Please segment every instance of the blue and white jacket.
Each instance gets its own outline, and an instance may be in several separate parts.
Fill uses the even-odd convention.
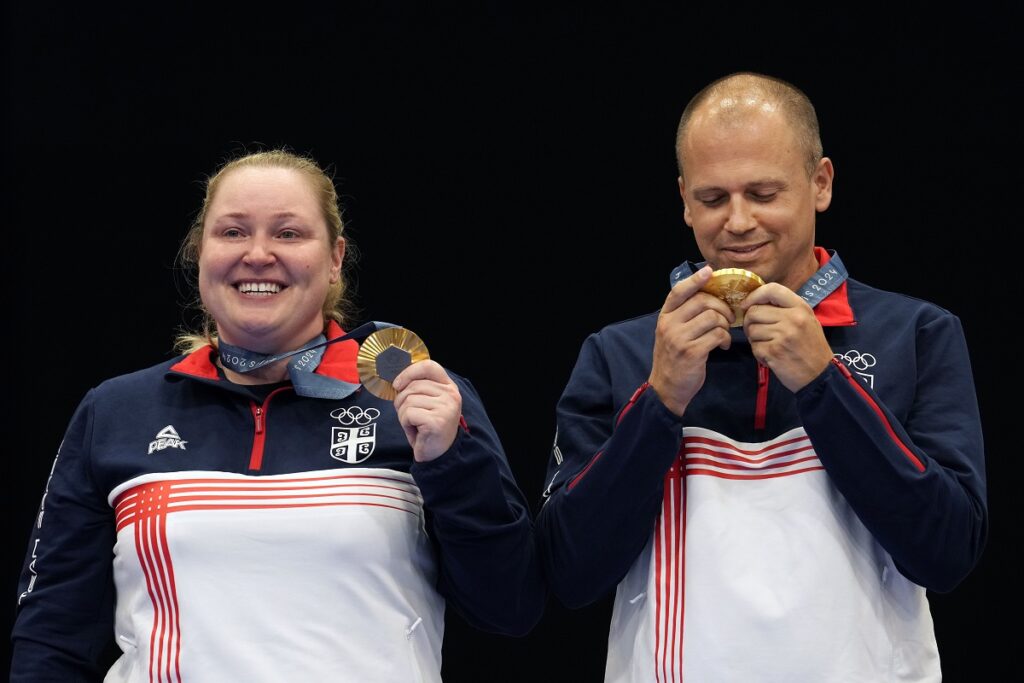
[[[55,460],[32,534],[19,590],[11,682],[102,680],[98,660],[113,638],[124,653],[105,677],[108,682],[231,681],[439,681],[446,600],[479,629],[522,636],[539,620],[546,599],[543,575],[534,544],[531,515],[476,391],[467,380],[450,373],[462,395],[463,424],[450,450],[431,462],[416,464],[392,404],[361,389],[341,401],[299,397],[288,383],[268,391],[232,384],[217,371],[210,348],[105,382],[89,392],[75,413]],[[329,345],[316,373],[356,383],[356,340]],[[332,323],[329,338],[344,334]]]
[[[616,589],[609,636],[606,682],[682,681],[820,683],[824,681],[938,681],[942,675],[925,590],[952,590],[976,566],[987,536],[987,512],[983,440],[968,351],[958,317],[926,301],[878,290],[849,278],[814,308],[835,357],[822,374],[794,395],[755,360],[741,328],[732,330],[732,348],[710,353],[705,383],[680,419],[670,412],[648,386],[657,313],[613,324],[587,338],[557,408],[557,435],[537,531],[553,592],[569,607],[583,606]],[[831,258],[824,249],[815,249],[822,266]]]

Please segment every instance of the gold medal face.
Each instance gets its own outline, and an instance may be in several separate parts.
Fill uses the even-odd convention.
[[[365,388],[377,397],[387,400],[394,400],[396,393],[391,383],[399,373],[411,364],[423,360],[430,359],[425,343],[414,333],[402,327],[390,327],[378,330],[370,335],[362,342],[357,357],[357,368],[361,382]]]
[[[736,317],[732,327],[742,326],[743,320],[743,313],[739,310],[738,306],[749,293],[758,287],[765,284],[762,278],[753,272],[736,268],[727,268],[714,271],[711,278],[702,290],[715,296],[726,302],[733,311]]]

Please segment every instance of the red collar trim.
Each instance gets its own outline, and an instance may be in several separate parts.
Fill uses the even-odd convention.
[[[220,380],[214,360],[216,354],[212,346],[208,344],[193,352],[171,367],[170,371],[177,372],[198,378],[216,381]]]
[[[350,339],[327,346],[323,357],[315,373],[352,383],[360,383],[356,362],[359,346],[357,341]],[[193,352],[171,367],[169,370],[202,379],[219,381],[220,377],[215,361],[216,353],[211,345],[206,345]],[[329,321],[326,337],[332,340],[346,333],[335,321]]]
[[[847,282],[845,280],[839,287],[823,300],[813,309],[816,317],[822,326],[851,326],[857,324],[856,317],[849,303]],[[830,258],[829,254],[824,248],[815,246],[814,250],[816,258],[820,267],[826,264]]]
[[[356,340],[350,339],[327,346],[323,357],[315,372],[316,373],[351,383],[360,383],[356,362],[357,356],[360,346]],[[326,336],[331,340],[341,336],[346,333],[333,319],[328,325]]]

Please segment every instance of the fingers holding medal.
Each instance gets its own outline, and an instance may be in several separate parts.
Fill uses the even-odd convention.
[[[407,329],[395,327],[379,330],[365,339],[357,356],[357,366],[363,386],[377,397],[393,401],[399,421],[413,450],[414,459],[419,462],[433,460],[447,451],[455,440],[461,417],[461,395],[458,388],[442,367],[430,359],[425,345],[420,338]]]

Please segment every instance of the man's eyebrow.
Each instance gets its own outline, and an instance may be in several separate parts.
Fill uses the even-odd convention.
[[[752,181],[742,186],[744,190],[771,188],[774,189],[784,188],[788,186],[787,182],[781,179],[765,178]],[[702,193],[712,192],[727,191],[724,187],[717,185],[706,185],[693,188],[691,191],[693,195],[698,195]]]

